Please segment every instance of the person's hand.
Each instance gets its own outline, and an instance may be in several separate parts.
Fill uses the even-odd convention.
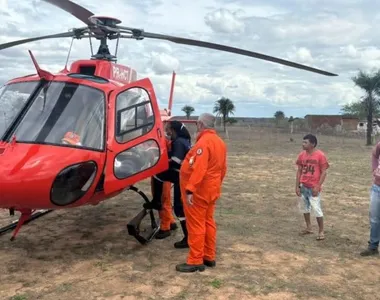
[[[295,191],[297,196],[300,197],[301,196],[300,187],[298,186],[297,185]]]
[[[318,192],[319,193],[321,188],[319,187],[321,186],[317,185],[313,187],[312,190],[312,196],[314,197],[318,196]]]
[[[188,194],[187,193],[186,198],[188,205],[193,205],[193,195],[192,194]]]

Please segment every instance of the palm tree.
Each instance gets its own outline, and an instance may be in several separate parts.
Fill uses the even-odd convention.
[[[373,74],[366,73],[361,71],[359,71],[358,75],[352,78],[355,85],[359,87],[365,91],[365,95],[360,101],[364,108],[367,115],[367,145],[372,145],[372,140],[373,118],[374,108],[379,105],[380,85],[380,70]]]
[[[194,107],[187,105],[185,105],[181,110],[185,113],[188,120],[190,119],[191,114],[195,111]]]
[[[235,110],[235,106],[232,101],[228,98],[223,97],[218,100],[215,103],[213,111],[218,116],[222,116],[224,131],[225,133],[226,131],[226,120],[228,119],[229,115],[233,115]]]

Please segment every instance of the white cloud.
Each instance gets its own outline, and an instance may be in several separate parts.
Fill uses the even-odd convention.
[[[243,32],[245,27],[244,22],[237,17],[236,14],[226,9],[219,9],[210,13],[206,14],[205,19],[205,23],[212,28],[216,32],[232,34],[241,33]]]
[[[328,77],[256,59],[234,54],[156,40],[137,41],[129,39],[121,40],[118,52],[118,63],[125,64],[137,70],[139,78],[149,76],[155,86],[155,90],[160,102],[166,107],[169,96],[172,70],[177,71],[176,86],[174,93],[174,112],[179,113],[182,105],[191,103],[199,113],[210,108],[218,97],[225,96],[233,100],[237,107],[237,115],[273,115],[272,111],[281,106],[286,111],[296,111],[302,115],[318,110],[339,112],[339,105],[355,101],[363,94],[350,79],[359,69],[370,71],[380,67],[380,38],[376,35],[380,14],[373,9],[373,1],[337,0],[274,0],[269,2],[262,0],[167,0],[149,0],[137,2],[118,0],[101,1],[97,0],[73,0],[99,15],[109,15],[119,18],[124,26],[142,28],[147,31],[220,43],[270,55],[338,73],[340,77]],[[0,9],[0,43],[40,35],[64,32],[70,28],[84,26],[75,17],[41,0],[8,1],[8,7]],[[70,44],[70,39],[35,42],[0,51],[0,84],[13,77],[35,72],[27,50],[31,49],[41,65],[53,72],[63,69]],[[88,59],[91,55],[88,39],[74,41],[69,63],[79,59]],[[111,52],[115,49],[115,40],[109,43]],[[94,52],[98,47],[98,42],[93,40]]]
[[[288,57],[290,60],[297,61],[301,63],[309,64],[313,62],[313,58],[311,53],[310,50],[304,47],[301,47],[297,49],[293,48],[292,50],[293,50],[292,52],[288,52]]]
[[[179,67],[179,60],[175,57],[172,56],[165,53],[152,53],[152,67],[153,71],[157,74],[163,74],[172,73],[173,71],[177,71]]]

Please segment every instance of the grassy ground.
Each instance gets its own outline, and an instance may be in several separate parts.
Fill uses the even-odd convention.
[[[297,235],[304,225],[302,216],[298,211],[294,187],[295,168],[294,161],[300,149],[302,135],[294,135],[295,142],[289,142],[289,136],[266,131],[231,129],[229,133],[229,168],[222,196],[217,206],[218,241],[217,268],[194,274],[180,274],[175,271],[175,265],[185,260],[187,251],[174,249],[173,243],[182,238],[180,230],[166,240],[155,240],[147,246],[141,246],[127,234],[125,225],[140,209],[142,200],[133,193],[127,193],[97,206],[54,212],[22,228],[17,240],[10,243],[8,234],[0,238],[0,299],[24,300],[41,299],[87,299],[274,299],[279,300],[296,299],[378,299],[378,279],[380,275],[380,260],[376,258],[361,258],[358,254],[367,244],[369,230],[368,219],[369,188],[371,183],[370,172],[370,149],[360,140],[320,136],[320,148],[325,151],[331,164],[323,194],[326,240],[316,242],[316,234],[302,237]],[[2,224],[9,222],[9,218],[4,211],[0,217]],[[138,186],[149,192],[146,182]],[[313,217],[313,226],[316,231],[316,221]]]

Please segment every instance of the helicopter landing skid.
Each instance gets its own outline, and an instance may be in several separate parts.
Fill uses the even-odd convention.
[[[152,241],[160,229],[160,225],[156,223],[155,217],[153,213],[153,210],[144,208],[140,213],[133,218],[127,225],[127,227],[129,235],[134,236],[143,246],[151,241]],[[147,237],[143,237],[140,233],[140,225],[143,219],[148,215],[148,210],[151,222],[151,226],[152,230],[151,231],[148,235]],[[134,191],[139,194],[143,198],[145,202],[149,203],[150,202],[147,197],[144,193],[133,186],[132,186],[128,189]]]
[[[41,210],[36,212],[26,211],[22,211],[21,214],[20,218],[18,220],[11,223],[10,224],[0,228],[0,235],[4,234],[9,231],[13,229],[15,229],[10,240],[14,241],[21,227],[26,224],[48,213],[52,211],[53,210]]]

